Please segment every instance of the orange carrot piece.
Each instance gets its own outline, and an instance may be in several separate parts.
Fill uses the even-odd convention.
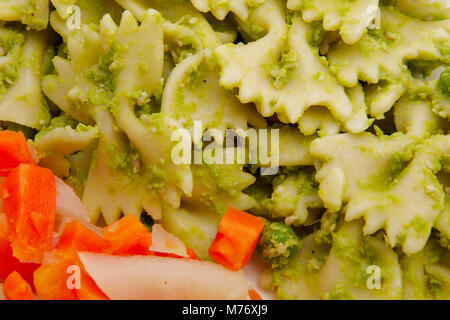
[[[259,293],[253,289],[251,291],[250,289],[248,293],[251,300],[263,300]]]
[[[100,290],[92,279],[85,270],[76,252],[73,248],[63,249],[55,250],[44,259],[43,264],[38,268],[34,274],[34,283],[36,288],[36,292],[39,298],[43,300],[108,300],[108,297]]]
[[[56,249],[67,249],[71,248],[77,251],[85,252],[100,253],[105,253],[109,247],[109,244],[96,233],[88,229],[84,226],[78,221],[72,221],[66,224],[56,246]]]
[[[152,240],[151,234],[147,228],[143,225],[139,219],[132,215],[128,215],[116,222],[104,228],[102,235],[104,239],[108,242],[110,246],[109,253],[115,255],[150,255],[151,253],[149,247],[151,246]]]
[[[3,292],[7,300],[34,300],[34,296],[29,285],[21,276],[18,272],[14,271],[7,277],[4,283],[3,288]]]
[[[187,248],[187,254],[189,255],[189,259],[201,261],[201,259],[195,252],[192,248]]]
[[[28,148],[28,145],[25,137],[23,133],[6,130],[0,132],[0,177],[7,177],[11,171],[22,163],[29,164],[35,164],[32,156]]]
[[[0,278],[4,280],[10,274],[14,271],[17,271],[28,283],[32,284],[33,280],[33,272],[40,266],[37,264],[25,263],[21,263],[18,259],[13,256],[13,254],[10,242],[10,237],[8,229],[8,224],[6,216],[4,213],[0,213]]]
[[[56,193],[55,178],[53,174],[50,170],[33,165],[25,164],[21,164],[17,168],[13,169],[9,177],[2,181],[0,192],[3,203],[4,211],[8,219],[12,241],[11,244],[14,256],[21,262],[41,263],[45,251],[49,250],[51,245],[56,213]]]
[[[62,250],[54,250],[51,254],[47,254],[43,261],[42,265],[34,272],[34,284],[37,296],[42,300],[78,300],[75,290],[69,289],[67,284],[70,274],[68,274],[68,268],[73,265],[75,265],[74,260],[77,257],[68,255]]]
[[[94,232],[88,229],[78,221],[72,221],[64,226],[63,231],[54,251],[49,256],[35,274],[35,284],[38,296],[44,300],[107,300],[108,298],[97,286],[90,276],[86,273],[78,256],[77,251],[83,251],[97,253],[104,253],[108,251],[109,245],[107,242]],[[76,280],[79,284],[79,288],[76,287]],[[74,287],[68,287],[71,282]],[[69,277],[79,277],[75,278],[69,279]]]
[[[238,271],[247,264],[250,258],[253,253],[264,226],[264,220],[246,213],[230,207],[226,212],[219,225],[216,237],[209,249],[209,255],[216,262],[233,271]]]

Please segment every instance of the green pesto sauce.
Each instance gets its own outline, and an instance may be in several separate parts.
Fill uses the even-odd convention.
[[[292,228],[281,222],[272,223],[266,220],[259,244],[259,248],[262,259],[266,262],[271,264],[272,268],[278,268],[287,265],[292,256],[300,249],[301,244],[300,240]]]
[[[271,217],[270,210],[272,204],[272,200],[270,199],[272,194],[272,188],[269,186],[262,183],[257,182],[244,190],[244,193],[250,196],[256,201],[257,205],[256,207],[251,209],[250,212],[259,216],[264,216]]]
[[[175,64],[179,63],[188,57],[195,54],[197,51],[197,43],[198,41],[195,35],[185,35],[183,38],[172,41],[168,44],[168,48],[172,58]]]
[[[349,292],[349,290],[345,284],[340,284],[336,286],[336,288],[332,291],[327,293],[322,296],[322,299],[327,300],[353,300],[355,299],[353,295]]]
[[[381,29],[376,29],[372,30],[368,30],[366,36],[363,36],[360,42],[360,48],[361,54],[365,57],[371,56],[375,52],[379,51],[379,50],[383,51],[387,51],[392,50],[394,46],[399,46],[401,41],[398,39],[399,35],[396,35],[395,39],[388,38],[386,35],[385,30]]]
[[[36,30],[43,30],[47,27],[48,23],[48,20],[45,20],[40,17],[39,16],[39,9],[41,9],[37,7],[37,2],[35,1],[28,1],[26,5],[21,6],[19,9],[22,15],[22,22],[27,25]]]
[[[281,57],[278,61],[270,70],[270,76],[272,77],[272,81],[275,88],[280,89],[285,86],[292,76],[292,72],[296,69],[297,65],[298,58],[296,53],[292,51],[288,52],[284,52]]]
[[[111,49],[111,51],[108,55],[100,56],[98,64],[88,70],[84,71],[85,76],[90,80],[97,84],[101,88],[107,91],[114,92],[114,76],[111,71],[110,67],[114,61],[114,53]]]
[[[450,68],[447,68],[441,75],[439,81],[439,87],[441,90],[445,95],[450,97]]]
[[[418,216],[416,216],[410,223],[408,227],[411,228],[413,228],[416,233],[422,236],[426,236],[429,232],[430,230],[430,226],[429,222],[422,218]]]
[[[320,22],[315,22],[311,23],[311,27],[312,26],[308,32],[307,31],[306,39],[308,43],[311,47],[317,47],[322,43],[325,32],[322,27]]]
[[[73,128],[75,128],[77,124],[77,121],[76,121],[68,115],[66,113],[62,113],[61,115],[52,119],[49,125],[42,130],[41,130],[37,136],[40,136],[45,134],[57,128],[69,126]]]
[[[365,243],[350,233],[339,231],[334,238],[333,249],[336,255],[344,264],[343,272],[352,285],[359,288],[366,288],[367,275],[366,271],[368,266],[372,265],[374,260],[374,253]]]
[[[386,167],[382,168],[377,172],[373,173],[367,181],[358,183],[361,188],[375,190],[384,191],[392,187],[396,183],[398,179],[407,167],[412,158],[414,154],[415,148],[415,144],[410,144],[403,150],[392,153],[390,157],[389,162]]]
[[[11,31],[6,33],[6,36],[0,38],[0,47],[5,55],[10,59],[9,63],[3,64],[0,67],[0,97],[5,94],[9,87],[15,83],[19,76],[20,69],[23,62],[22,52],[25,39],[24,35],[17,31]]]
[[[296,184],[297,189],[301,195],[308,196],[317,194],[318,189],[319,185],[314,176],[314,171],[310,169],[306,169],[304,170],[300,170],[297,175]]]

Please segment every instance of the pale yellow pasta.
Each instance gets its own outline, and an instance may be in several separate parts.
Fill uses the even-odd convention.
[[[369,26],[375,21],[378,9],[379,0],[358,0],[354,1],[340,0],[288,0],[287,7],[291,10],[302,10],[304,20],[310,22],[323,20],[323,26],[325,30],[330,31],[340,30],[340,34],[344,42],[348,44],[356,43],[366,31]]]
[[[164,57],[163,44],[163,32],[162,17],[155,10],[149,10],[145,15],[140,26],[132,15],[126,11],[123,16],[116,37],[116,49],[114,73],[116,86],[112,109],[118,124],[124,131],[136,149],[140,152],[146,165],[163,171],[166,175],[163,190],[172,193],[183,193],[190,194],[192,190],[192,175],[188,166],[177,166],[171,162],[170,155],[174,144],[167,144],[172,132],[180,127],[176,121],[162,114],[156,115],[142,116],[139,120],[134,113],[134,106],[136,102],[136,97],[139,92],[145,92],[150,96],[154,95],[162,74]],[[175,207],[179,206],[180,196],[165,200]],[[152,64],[145,63],[150,55]],[[169,172],[176,173],[169,176]],[[167,139],[161,139],[162,135]]]
[[[249,9],[256,7],[264,3],[266,0],[253,0],[251,1],[245,0],[190,0],[197,9],[202,12],[212,12],[215,17],[220,20],[223,20],[229,12],[232,12],[238,16],[242,20],[248,19]]]
[[[86,126],[79,124],[75,129],[70,126],[71,125],[56,127],[48,131],[41,131],[35,138],[34,145],[39,153],[40,158],[40,164],[53,170],[54,173],[59,176],[69,176],[70,172],[70,162],[64,157],[78,151],[86,149],[98,136],[98,128]]]
[[[82,198],[83,202],[88,209],[92,223],[96,222],[101,215],[108,224],[119,219],[123,213],[130,214],[140,217],[143,209],[156,219],[160,219],[162,208],[161,201],[145,176],[150,174],[142,164],[142,160],[130,146],[125,134],[119,130],[112,115],[107,109],[97,108],[93,114],[100,131],[98,146],[93,156],[93,161],[90,167]]]
[[[235,45],[228,44],[220,47],[215,51],[222,69],[221,84],[227,88],[239,88],[239,98],[243,103],[254,102],[263,116],[267,117],[277,114],[280,120],[285,123],[298,123],[308,108],[315,105],[327,107],[333,116],[338,121],[344,124],[353,117],[353,106],[344,89],[337,81],[327,68],[326,63],[318,54],[318,49],[310,46],[308,39],[311,35],[312,29],[299,17],[294,17],[291,26],[283,23],[285,18],[280,1],[271,0],[251,12],[249,23],[256,23],[267,32],[265,36],[253,42]],[[357,132],[364,130],[364,126],[355,127]],[[311,131],[307,125],[303,125],[305,132]],[[348,129],[355,129],[352,125]]]
[[[446,0],[396,0],[396,5],[400,10],[406,14],[414,16],[421,18],[425,20],[441,20],[450,18],[450,3]]]
[[[363,237],[360,221],[350,223],[341,223],[333,239],[333,244],[331,248],[327,245],[316,241],[317,233],[312,234],[304,238],[301,250],[293,257],[292,264],[274,272],[274,283],[278,297],[286,299],[302,299],[306,300],[317,299],[397,299],[401,298],[402,283],[400,266],[395,252],[378,239],[370,237]],[[371,265],[377,265],[383,276],[378,290],[370,290],[368,286],[370,273],[366,272]]]
[[[0,120],[21,124],[21,125],[37,129],[41,129],[50,122],[50,114],[43,94],[41,88],[41,78],[43,71],[44,58],[47,42],[47,38],[44,34],[40,34],[36,32],[28,32],[24,34],[25,38],[20,56],[14,57],[15,61],[8,61],[8,55],[2,57],[5,64],[18,64],[16,68],[17,77],[13,83],[0,98]]]
[[[323,208],[323,201],[319,198],[317,186],[313,176],[311,172],[298,171],[288,175],[287,176],[284,181],[275,187],[271,198],[272,202],[270,209],[272,217],[277,218],[285,218],[285,223],[289,225],[301,225],[306,221],[309,215],[308,209]]]
[[[38,30],[43,30],[47,27],[48,23],[49,16],[49,0],[4,0],[0,2],[0,20],[9,21],[19,21],[33,29]]]
[[[331,47],[328,56],[332,68],[341,84],[350,87],[356,86],[358,80],[381,85],[374,88],[374,93],[369,92],[370,98],[369,110],[373,117],[382,117],[404,93],[408,87],[410,79],[406,63],[413,60],[439,61],[443,63],[448,60],[448,52],[450,25],[449,20],[427,22],[406,16],[393,9],[385,8],[381,10],[381,29],[374,30],[363,36],[357,44],[349,45],[339,41]]]
[[[365,234],[372,234],[380,229],[385,228],[389,243],[393,247],[397,244],[401,244],[404,252],[408,254],[413,254],[422,250],[430,235],[432,227],[445,208],[445,193],[442,186],[435,175],[443,169],[440,161],[447,162],[450,154],[450,140],[448,136],[435,135],[417,148],[411,161],[396,179],[385,189],[369,187],[356,194],[350,201],[346,213],[346,220],[353,220],[365,216],[366,223],[364,230]]]

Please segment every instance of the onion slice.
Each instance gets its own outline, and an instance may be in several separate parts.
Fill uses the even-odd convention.
[[[90,223],[90,218],[87,209],[71,187],[68,185],[61,179],[55,176],[57,196],[56,201],[56,212],[58,217],[57,224],[55,230],[58,233],[62,233],[64,226],[68,223],[75,220],[78,221],[87,228],[94,232],[101,235],[102,229]]]
[[[189,257],[187,250],[183,242],[173,235],[169,233],[159,224],[155,224],[152,228],[152,245],[150,246],[150,250],[156,252],[164,253],[173,254],[183,257]]]
[[[243,272],[232,272],[219,265],[210,262],[152,256],[141,256],[125,257],[88,253],[79,253],[80,258],[86,270],[102,291],[113,300],[247,300],[247,293],[251,286]]]
[[[86,208],[74,191],[74,190],[61,179],[55,176],[57,196],[56,201],[56,210],[58,215],[64,216],[68,215],[78,220],[88,222],[90,221],[88,212]]]

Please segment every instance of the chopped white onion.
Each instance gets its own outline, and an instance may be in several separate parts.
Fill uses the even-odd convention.
[[[83,221],[90,222],[88,211],[82,202],[78,197],[72,188],[68,185],[61,179],[55,176],[57,197],[56,198],[56,208],[57,214],[64,216],[65,215],[69,215]]]
[[[28,141],[27,146],[31,156],[33,159],[35,163],[39,163],[40,159],[39,158],[39,154],[36,148],[29,142]]]
[[[232,272],[219,265],[210,262],[152,256],[141,256],[125,257],[86,253],[79,253],[80,258],[86,270],[102,291],[110,298],[114,300],[241,300],[247,299],[247,293],[251,286],[245,276],[244,272]]]
[[[90,223],[89,214],[86,207],[78,197],[72,188],[68,185],[61,179],[55,176],[57,197],[56,198],[56,213],[59,217],[59,220],[55,230],[56,232],[61,233],[64,227],[64,225],[72,221],[76,220],[83,224],[87,228],[99,234],[101,234],[102,229]]]
[[[152,244],[150,248],[151,251],[175,254],[182,257],[187,257],[189,256],[187,252],[186,248],[182,241],[173,235],[169,233],[159,224],[155,224],[152,228]]]

